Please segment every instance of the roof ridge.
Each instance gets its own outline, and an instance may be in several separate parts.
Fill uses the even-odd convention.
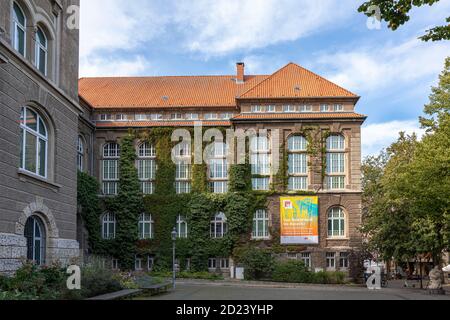
[[[83,77],[79,78],[79,82],[81,80],[104,79],[141,79],[162,78],[179,78],[212,77],[236,77],[236,75],[169,75],[165,76],[115,76],[93,77]],[[251,75],[244,75],[247,77],[267,77],[271,75],[257,74],[253,74]]]

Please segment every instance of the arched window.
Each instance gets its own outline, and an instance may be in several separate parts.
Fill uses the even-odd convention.
[[[187,238],[188,236],[188,227],[186,219],[183,216],[179,215],[177,219],[177,232],[178,238]]]
[[[24,234],[27,241],[27,259],[33,262],[38,265],[43,265],[45,262],[45,244],[46,240],[45,229],[43,224],[40,218],[36,216],[30,216],[26,222],[25,227],[25,232]]]
[[[48,53],[48,41],[46,36],[42,29],[38,27],[36,32],[35,51],[35,64],[37,68],[42,74],[47,75]]]
[[[227,144],[220,142],[215,142],[212,146],[210,153],[208,164],[209,172],[210,190],[214,193],[228,193],[228,172],[229,168],[227,158]]]
[[[345,214],[342,208],[335,207],[337,208],[331,208],[328,214],[328,237],[332,238],[335,237],[345,237],[345,231],[346,233],[345,226],[346,222],[345,221]]]
[[[227,218],[226,217],[224,213],[221,212],[216,214],[214,218],[211,222],[210,231],[211,238],[222,238],[227,234],[228,230]]]
[[[114,213],[105,213],[102,218],[102,235],[103,239],[110,240],[115,238],[116,230],[116,218]]]
[[[104,195],[115,195],[118,193],[119,173],[119,166],[120,148],[119,144],[113,142],[105,144],[103,148],[102,173],[102,189]]]
[[[332,135],[327,138],[326,146],[327,148],[327,155],[326,153],[327,161],[327,174],[326,183],[327,189],[332,190],[341,190],[345,189],[345,172],[346,168],[345,163],[345,138],[340,135]]]
[[[252,238],[256,240],[261,240],[268,239],[270,235],[269,234],[269,216],[267,211],[265,210],[257,210],[254,215],[253,220],[253,227]]]
[[[148,239],[153,239],[154,235],[154,222],[152,219],[152,215],[147,213],[143,213],[140,215],[139,222],[139,239],[143,240]]]
[[[308,190],[308,171],[307,154],[308,142],[305,137],[301,136],[292,136],[288,139],[289,167],[289,191]]]
[[[20,165],[21,169],[44,178],[47,178],[48,153],[48,131],[44,119],[35,111],[29,107],[23,107],[21,111],[20,127],[21,129],[21,142]]]
[[[138,151],[138,174],[141,185],[141,190],[144,195],[153,194],[154,190],[154,182],[156,175],[156,151],[153,145],[152,145],[146,141],[139,146]]]
[[[83,172],[84,170],[85,152],[85,147],[84,140],[82,136],[78,136],[77,143],[77,167],[79,171]]]
[[[14,49],[18,52],[23,56],[25,56],[26,48],[26,17],[23,11],[15,1],[13,4],[13,33],[12,37],[13,45]]]
[[[254,176],[252,179],[253,190],[258,191],[268,191],[270,186],[271,166],[271,148],[269,138],[267,135],[262,135],[260,136],[252,137],[250,141],[250,156],[252,175]]]

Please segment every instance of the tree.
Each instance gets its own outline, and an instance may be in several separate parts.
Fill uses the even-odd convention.
[[[117,223],[116,242],[117,246],[116,250],[117,258],[120,260],[121,268],[125,270],[132,270],[134,266],[135,257],[138,238],[138,222],[140,214],[143,212],[143,197],[140,188],[137,170],[135,166],[136,154],[134,146],[134,135],[130,134],[122,139],[121,144],[119,191],[114,201],[114,208],[116,215]]]
[[[369,158],[363,165],[364,178],[364,204],[367,212],[364,217],[363,230],[367,236],[372,250],[379,252],[384,259],[388,260],[392,258],[398,261],[403,261],[431,254],[435,264],[440,264],[443,252],[448,251],[450,246],[450,110],[449,106],[450,86],[450,59],[447,59],[445,69],[440,78],[439,86],[432,89],[429,104],[425,106],[425,114],[430,117],[421,119],[423,127],[427,129],[427,133],[420,142],[415,136],[408,136],[401,134],[399,140],[387,150],[387,161],[379,160],[385,158]]]
[[[409,21],[410,17],[409,13],[413,7],[421,7],[427,5],[431,6],[440,1],[438,0],[370,0],[365,2],[359,7],[358,11],[366,14],[367,16],[372,17],[377,11],[372,9],[375,7],[379,8],[382,19],[387,22],[389,28],[395,31],[402,25]],[[427,34],[419,38],[424,41],[429,41],[450,40],[450,17],[446,19],[447,24],[442,26],[437,26],[427,31]]]

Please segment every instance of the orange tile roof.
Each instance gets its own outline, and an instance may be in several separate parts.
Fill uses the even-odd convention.
[[[159,77],[123,77],[101,78],[82,78],[79,82],[79,96],[96,109],[112,109],[147,108],[204,107],[237,107],[236,99],[267,98],[309,98],[332,97],[358,99],[356,95],[317,75],[295,64],[291,63],[272,75],[246,75],[244,84],[238,84],[235,80],[236,76],[181,76]],[[295,90],[296,86],[301,90]]]
[[[344,89],[320,76],[294,63],[290,63],[266,79],[242,94],[239,99],[264,98],[300,98],[323,97],[343,97],[356,98],[358,96],[345,89]]]
[[[194,121],[141,121],[143,122],[135,121],[126,121],[124,122],[97,122],[96,125],[97,128],[135,128],[158,127],[194,127]],[[231,126],[231,121],[201,121],[202,126],[211,127],[227,127]]]
[[[355,113],[276,113],[262,113],[260,114],[241,114],[232,119],[235,120],[268,120],[275,119],[273,120],[284,119],[292,120],[301,119],[363,119],[363,120],[367,118],[367,116],[361,114]]]
[[[190,107],[236,107],[236,97],[263,80],[268,76],[247,76],[244,84],[238,84],[233,80],[236,76],[198,76],[186,77],[176,76],[174,77],[101,78],[82,78],[79,82],[79,90],[80,96],[92,106],[97,109],[122,108],[139,108]]]

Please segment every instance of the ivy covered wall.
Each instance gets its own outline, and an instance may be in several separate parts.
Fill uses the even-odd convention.
[[[188,258],[191,262],[191,270],[196,271],[206,271],[208,267],[208,258],[238,256],[240,252],[253,246],[260,246],[260,242],[251,241],[253,215],[257,209],[266,209],[268,198],[272,195],[284,193],[287,187],[287,154],[283,145],[281,155],[282,159],[280,172],[274,179],[274,184],[269,192],[252,192],[251,173],[250,164],[232,165],[229,171],[229,194],[209,194],[206,165],[192,165],[192,194],[177,195],[174,186],[176,168],[171,158],[171,153],[175,143],[171,142],[172,128],[158,128],[139,133],[130,132],[121,142],[120,174],[119,193],[115,198],[98,198],[99,185],[96,180],[80,172],[78,185],[79,203],[89,236],[90,254],[110,256],[119,260],[122,269],[133,269],[135,255],[151,255],[155,257],[156,269],[164,270],[172,268],[172,247],[171,232],[176,225],[177,217],[181,215],[186,218],[188,225],[188,238],[177,240],[177,257],[183,269]],[[135,166],[136,154],[134,147],[134,140],[147,141],[155,146],[157,167],[155,183],[155,191],[153,195],[143,196],[140,191],[137,171]],[[104,240],[101,236],[101,215],[107,211],[116,213],[117,225],[116,238],[112,240]],[[138,223],[139,215],[144,212],[150,213],[154,222],[154,237],[149,240],[138,240]],[[228,225],[228,232],[222,239],[210,239],[210,224],[217,212],[225,213]],[[271,230],[272,239],[269,244],[275,251],[287,250],[279,245],[279,232]],[[310,154],[316,154],[324,148],[319,144],[311,143]],[[311,141],[315,140],[306,131],[305,135]]]

